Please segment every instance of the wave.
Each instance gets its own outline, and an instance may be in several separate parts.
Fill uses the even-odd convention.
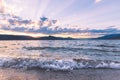
[[[23,49],[32,50],[56,50],[69,51],[76,51],[84,49],[82,48],[77,48],[65,47],[23,47]]]
[[[23,47],[23,49],[32,50],[56,50],[67,51],[71,51],[75,52],[81,50],[85,50],[94,51],[107,52],[120,52],[119,50],[113,50],[115,49],[109,50],[102,49],[94,48],[78,48],[64,47]]]
[[[98,47],[109,47],[107,48],[111,47],[113,48],[116,47],[118,46],[108,45],[100,44],[102,45],[95,45]]]
[[[9,58],[0,58],[0,67],[5,68],[14,68],[21,69],[19,68],[28,69],[35,69],[33,68],[45,69],[60,70],[68,70],[79,69],[86,68],[84,69],[89,68],[97,68],[95,69],[99,68],[97,69],[101,68],[105,68],[116,69],[120,69],[120,62],[115,61],[101,60],[92,60],[80,59],[64,60],[60,59],[62,60],[58,60],[52,59],[53,60],[43,59],[38,59],[22,58],[15,58],[17,59]]]

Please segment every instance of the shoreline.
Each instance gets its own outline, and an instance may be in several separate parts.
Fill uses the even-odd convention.
[[[14,69],[0,68],[0,80],[119,80],[120,78],[120,70],[114,69],[81,69],[77,70],[65,71],[55,71],[51,70],[47,71],[49,70],[37,69],[28,70],[18,69]]]

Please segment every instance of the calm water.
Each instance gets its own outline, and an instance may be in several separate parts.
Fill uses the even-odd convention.
[[[42,41],[42,40],[35,41],[31,41],[27,40],[29,41],[0,41],[0,66],[3,67],[21,68],[28,67],[32,68],[33,67],[45,68],[64,69],[85,68],[97,68],[101,67],[108,68],[120,68],[120,40],[46,40]]]

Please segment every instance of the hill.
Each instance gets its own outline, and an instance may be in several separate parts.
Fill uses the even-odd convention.
[[[30,36],[16,35],[0,35],[0,40],[75,40],[72,38],[67,37],[69,38],[56,37],[52,36],[39,37],[35,38]]]
[[[120,34],[109,34],[111,35],[107,35],[97,38],[98,39],[111,39],[109,40],[114,39],[120,39]]]

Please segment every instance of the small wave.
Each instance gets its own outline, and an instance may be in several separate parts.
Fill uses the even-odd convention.
[[[113,49],[111,50],[107,49],[109,50],[104,49],[100,49],[90,48],[92,49],[89,48],[87,49],[83,49],[85,50],[94,51],[107,52],[120,52],[120,50],[115,50]]]
[[[23,47],[23,49],[32,50],[47,50],[45,49],[50,50],[64,50],[62,51],[68,50],[73,51],[82,50],[84,48],[77,48],[65,47]]]
[[[98,47],[115,47],[117,46],[109,45],[105,45],[101,44],[103,45],[95,45]]]
[[[71,70],[75,69],[88,68],[99,68],[97,69],[102,68],[107,68],[116,69],[120,69],[120,62],[111,61],[103,60],[89,60],[81,59],[65,60],[54,60],[56,59],[51,60],[35,59],[23,58],[25,59],[21,58],[14,59],[10,58],[1,58],[0,61],[0,67],[7,68],[19,68],[17,69],[21,68],[26,69],[39,68],[46,69],[61,70]]]
[[[82,50],[96,51],[105,52],[120,52],[119,50],[107,50],[103,49],[91,48],[78,48],[64,47],[23,47],[23,49],[32,50],[56,50],[67,51],[71,51],[76,52]]]

